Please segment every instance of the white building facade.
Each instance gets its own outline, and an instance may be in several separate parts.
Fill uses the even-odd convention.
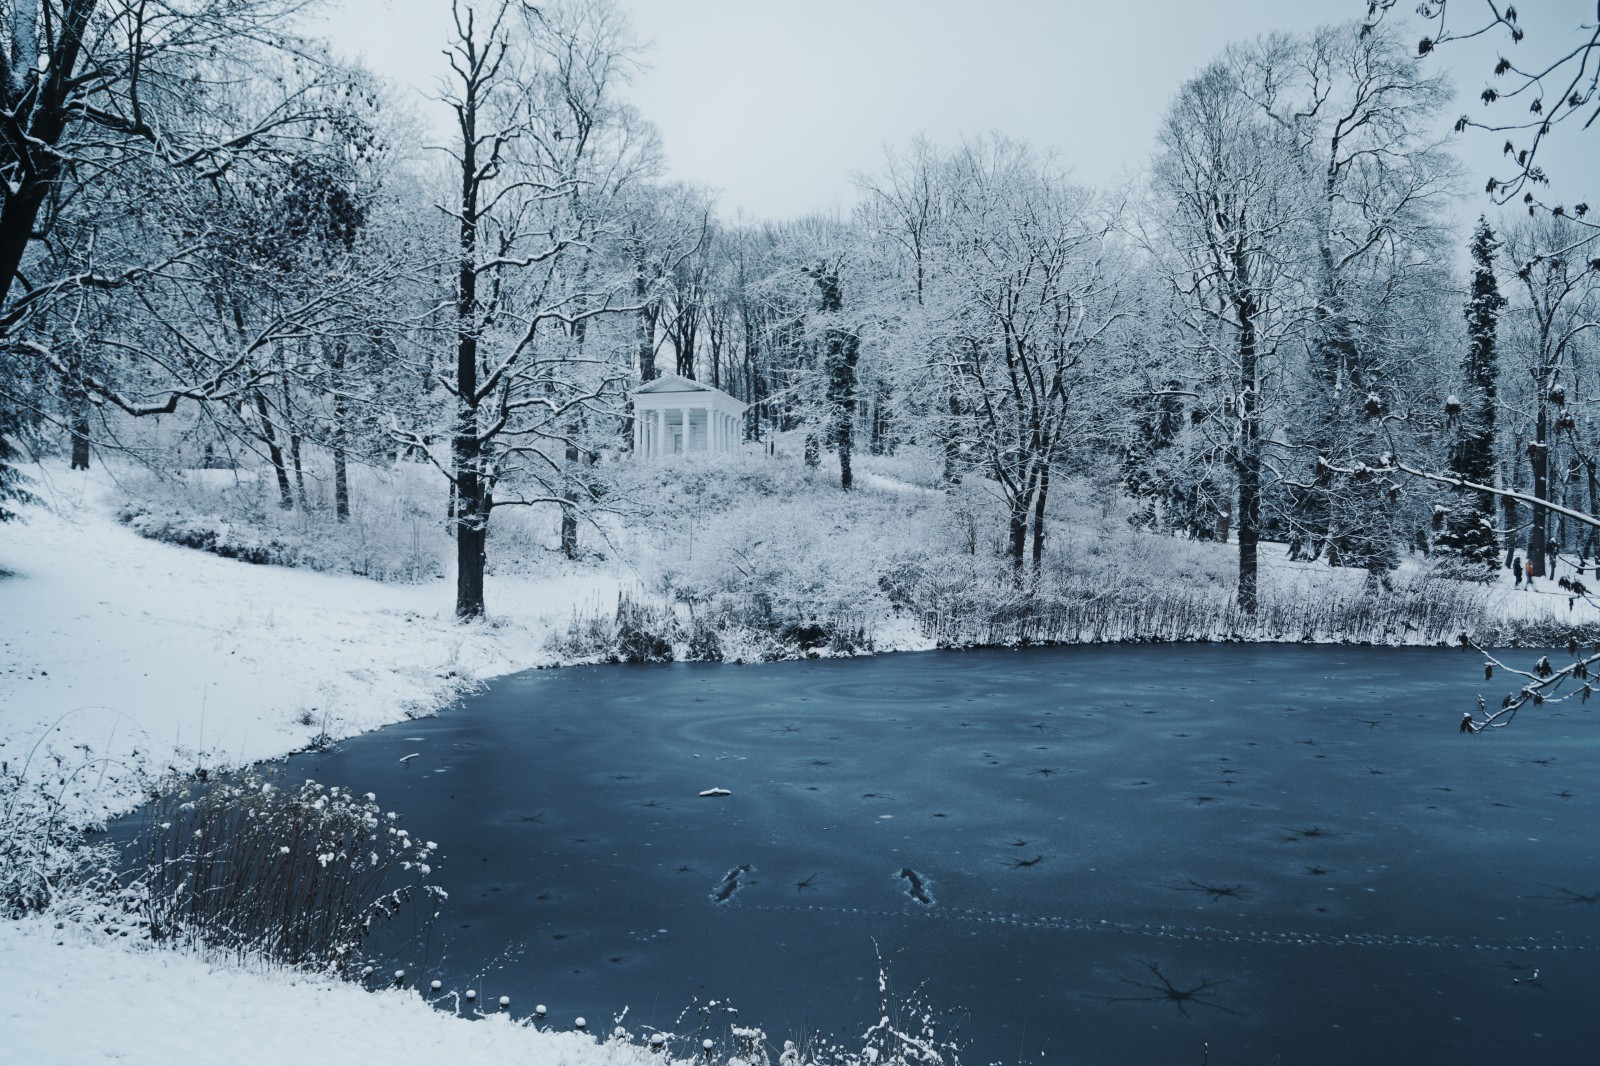
[[[665,374],[634,391],[634,455],[640,460],[695,453],[728,454],[740,450],[743,430],[742,419],[748,406],[726,393],[707,385],[672,374]]]

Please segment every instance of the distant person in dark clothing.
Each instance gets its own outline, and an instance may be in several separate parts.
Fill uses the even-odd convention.
[[[1514,575],[1515,585],[1517,589],[1521,589],[1523,578],[1523,560],[1519,557],[1514,557],[1511,567]]]

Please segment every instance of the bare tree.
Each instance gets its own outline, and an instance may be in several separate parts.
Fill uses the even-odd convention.
[[[495,506],[547,503],[573,507],[563,467],[571,450],[582,450],[582,415],[604,403],[627,372],[583,347],[586,324],[608,313],[637,309],[627,303],[627,271],[600,272],[590,257],[620,222],[595,190],[622,179],[631,133],[597,120],[606,101],[602,89],[626,57],[610,53],[607,42],[621,41],[614,8],[600,4],[539,9],[505,0],[491,6],[485,17],[459,0],[454,6],[456,33],[447,54],[454,77],[446,100],[455,114],[459,139],[449,151],[458,177],[457,197],[443,208],[456,226],[455,368],[445,387],[455,401],[450,469],[457,547],[457,617],[482,617],[489,517]]]
[[[1454,125],[1457,132],[1472,128],[1506,136],[1503,151],[1507,169],[1487,178],[1486,191],[1497,203],[1506,204],[1518,196],[1531,208],[1540,202],[1532,189],[1548,183],[1548,176],[1538,161],[1539,149],[1556,128],[1578,119],[1581,130],[1588,131],[1600,116],[1600,2],[1590,10],[1592,21],[1555,30],[1572,34],[1541,59],[1525,64],[1501,54],[1492,70],[1493,81],[1480,92],[1480,99],[1493,118],[1479,119],[1463,114]],[[1496,0],[1425,0],[1416,11],[1430,26],[1417,43],[1417,54],[1424,57],[1451,43],[1495,34],[1516,52],[1527,35],[1515,6]],[[1397,0],[1369,0],[1362,35],[1373,33],[1394,6]],[[1589,212],[1587,203],[1574,204],[1573,215],[1582,220]],[[1554,205],[1550,211],[1565,214],[1564,206]],[[1550,25],[1540,27],[1548,40]],[[1515,118],[1511,109],[1524,108]]]
[[[1565,478],[1564,454],[1577,462],[1577,420],[1569,400],[1576,401],[1577,345],[1592,331],[1600,329],[1600,267],[1589,263],[1600,248],[1600,240],[1560,217],[1530,218],[1506,230],[1504,252],[1515,270],[1514,301],[1504,316],[1514,335],[1511,350],[1528,374],[1527,388],[1517,390],[1527,404],[1521,415],[1531,426],[1527,449],[1533,499],[1554,502]],[[1544,577],[1560,544],[1552,525],[1553,512],[1538,502],[1533,506],[1527,541],[1527,559],[1535,576]]]
[[[106,300],[115,293],[136,308],[140,290],[177,270],[201,242],[201,232],[156,232],[153,240],[129,240],[169,198],[188,196],[199,180],[222,181],[242,162],[268,154],[295,155],[294,145],[326,111],[310,98],[324,78],[337,75],[290,30],[300,0],[19,0],[0,10],[0,184],[0,356],[8,372],[0,393],[0,423],[12,432],[23,423],[50,417],[51,380],[63,396],[76,465],[86,465],[91,416],[105,406],[133,417],[173,411],[183,400],[235,401],[253,374],[242,351],[184,352],[156,341],[148,359],[133,345],[116,354],[98,335],[85,343],[84,330],[94,318],[110,329]]]
[[[1236,70],[1217,62],[1185,85],[1164,121],[1154,173],[1157,230],[1146,242],[1160,252],[1169,278],[1179,296],[1197,366],[1216,370],[1209,378],[1222,386],[1221,396],[1199,394],[1206,422],[1219,434],[1234,473],[1237,505],[1233,518],[1238,542],[1237,603],[1251,613],[1258,606],[1258,550],[1269,435],[1264,402],[1282,393],[1284,344],[1305,322],[1308,300],[1307,225],[1314,215],[1298,175],[1296,143],[1245,94]]]
[[[1043,563],[1052,475],[1085,417],[1077,407],[1094,358],[1129,309],[1120,298],[1124,265],[1115,235],[1116,215],[1017,143],[996,138],[967,144],[941,158],[923,145],[907,168],[891,159],[889,177],[867,186],[873,191],[871,223],[902,265],[896,284],[904,300],[875,308],[874,316],[889,335],[885,346],[907,359],[902,374],[906,395],[931,415],[953,461],[990,479],[1007,512],[1007,552],[1015,580],[1022,582],[1030,555],[1036,571]]]
[[[1307,333],[1308,374],[1295,419],[1312,456],[1338,457],[1371,451],[1369,404],[1395,391],[1404,368],[1385,355],[1394,345],[1370,329],[1377,310],[1365,302],[1393,290],[1396,277],[1440,256],[1438,213],[1451,190],[1452,165],[1428,128],[1446,98],[1441,78],[1428,78],[1388,26],[1359,34],[1353,24],[1324,26],[1303,37],[1273,36],[1229,49],[1225,62],[1247,95],[1294,149],[1307,200],[1306,240],[1316,242],[1316,280]],[[1391,508],[1388,499],[1369,484],[1352,484],[1322,466],[1297,493],[1293,520],[1310,540],[1313,559],[1326,548],[1334,561],[1365,565],[1376,575],[1394,567],[1392,538],[1385,522],[1375,520]]]

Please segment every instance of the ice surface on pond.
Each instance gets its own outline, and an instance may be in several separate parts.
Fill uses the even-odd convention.
[[[1547,707],[1494,736],[1460,736],[1454,722],[1484,684],[1476,658],[1458,651],[1258,646],[1152,646],[926,654],[739,667],[692,665],[559,669],[505,679],[462,707],[295,760],[288,773],[378,793],[416,835],[442,844],[437,880],[451,891],[427,958],[394,963],[569,1016],[627,1014],[629,1024],[686,1032],[701,1024],[696,1006],[726,1000],[777,1039],[819,1030],[852,1038],[877,1018],[876,949],[898,989],[919,986],[971,1049],[964,1061],[1197,1062],[1204,1042],[1218,1061],[1506,1062],[1583,1060],[1594,1052],[1592,992],[1600,978],[1600,762],[1595,720],[1575,703]],[[703,801],[708,779],[732,794]]]

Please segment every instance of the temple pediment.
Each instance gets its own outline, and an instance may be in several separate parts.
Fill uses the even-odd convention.
[[[634,396],[645,395],[677,394],[688,393],[720,393],[721,391],[699,382],[672,374],[666,374],[634,390]]]

